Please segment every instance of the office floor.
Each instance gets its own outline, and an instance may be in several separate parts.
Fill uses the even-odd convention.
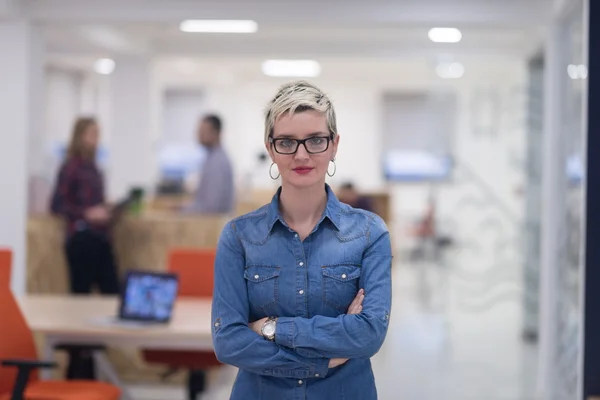
[[[517,293],[501,297],[498,301],[480,301],[479,297],[468,295],[478,290],[448,267],[432,262],[414,262],[398,261],[394,271],[393,313],[387,338],[382,350],[372,359],[380,400],[534,400],[537,352],[536,346],[525,344],[521,338],[521,296]],[[213,376],[209,390],[202,396],[202,400],[224,400],[228,398],[236,370],[228,367]],[[185,399],[183,387],[131,387],[134,397],[144,400]],[[519,274],[519,266],[506,267],[505,273]]]

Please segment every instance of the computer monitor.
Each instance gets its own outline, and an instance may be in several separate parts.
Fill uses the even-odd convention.
[[[137,270],[132,270],[127,273],[124,288],[121,294],[119,313],[119,319],[127,321],[135,321],[157,323],[167,323],[171,320],[173,308],[177,297],[179,283],[177,275],[172,273],[152,272]]]

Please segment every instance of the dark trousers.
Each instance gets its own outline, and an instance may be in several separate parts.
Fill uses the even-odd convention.
[[[118,276],[111,245],[107,238],[91,231],[82,231],[74,234],[66,243],[66,254],[69,272],[71,294],[90,294],[95,285],[102,294],[119,294]],[[67,379],[95,379],[95,369],[91,350],[85,346],[68,346],[61,346],[69,352],[69,364],[67,370]]]
[[[71,293],[78,294],[86,294],[91,293],[93,287],[96,286],[102,294],[119,294],[119,284],[117,270],[113,254],[112,247],[108,239],[103,236],[90,231],[83,231],[75,234],[66,242],[66,253],[69,270]]]
[[[187,386],[188,394],[188,400],[197,400],[198,396],[204,391],[206,382],[206,372],[203,370],[190,370],[188,374]]]

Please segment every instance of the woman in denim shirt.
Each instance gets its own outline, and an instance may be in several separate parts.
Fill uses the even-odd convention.
[[[281,186],[270,203],[257,210],[234,219],[224,228],[219,241],[215,266],[215,283],[212,314],[214,348],[218,359],[240,369],[230,398],[247,400],[322,399],[370,400],[378,398],[370,358],[380,349],[387,332],[391,306],[391,248],[388,230],[381,218],[370,212],[353,208],[339,202],[325,181],[325,175],[335,173],[335,158],[339,143],[333,106],[328,97],[317,88],[303,81],[297,81],[283,86],[268,105],[265,124],[265,144],[272,160],[271,178],[281,177]]]

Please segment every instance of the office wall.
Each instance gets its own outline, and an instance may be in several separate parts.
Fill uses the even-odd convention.
[[[46,142],[51,143],[55,141],[67,141],[75,118],[79,113],[84,104],[82,96],[83,74],[76,72],[52,68],[46,69],[46,123],[45,127],[46,137]]]
[[[59,159],[56,152],[58,143],[63,143],[68,140],[74,119],[79,113],[84,103],[82,96],[82,86],[84,75],[80,72],[49,67],[45,71],[45,88],[43,96],[44,110],[43,121],[40,125],[44,128],[36,137],[37,147],[42,151],[37,155],[42,160],[29,157],[28,210],[30,214],[43,213],[47,211],[49,198],[59,163]],[[43,168],[35,168],[40,162]]]
[[[95,116],[100,124],[101,132],[101,146],[105,147],[108,140],[109,129],[104,129],[110,121],[108,90],[108,81],[106,77],[89,72],[52,66],[45,70],[44,129],[38,140],[42,142],[44,162],[45,167],[41,173],[30,173],[30,213],[38,213],[47,211],[48,199],[61,161],[59,149],[68,143],[76,118],[83,115]]]
[[[416,91],[455,90],[459,96],[458,134],[463,140],[457,140],[455,150],[466,155],[471,162],[484,167],[486,176],[495,176],[494,165],[489,165],[489,155],[500,157],[496,149],[497,140],[507,140],[505,131],[519,129],[521,121],[507,121],[509,108],[524,106],[524,99],[518,92],[524,93],[525,79],[525,64],[513,59],[487,60],[476,59],[465,61],[466,75],[460,80],[440,80],[434,73],[434,65],[427,60],[336,60],[322,61],[323,71],[321,78],[309,79],[327,92],[333,100],[337,111],[341,140],[338,158],[338,179],[351,178],[363,187],[373,189],[384,185],[378,161],[383,146],[381,129],[383,93],[387,91]],[[263,148],[263,114],[266,103],[286,79],[267,78],[260,74],[260,60],[224,60],[204,60],[193,74],[176,74],[170,68],[167,61],[157,64],[156,75],[158,91],[171,87],[199,87],[205,90],[208,110],[220,112],[224,117],[226,126],[225,143],[234,160],[236,171],[240,172],[252,161],[256,151]],[[519,104],[510,103],[512,95]]]
[[[319,78],[309,79],[330,95],[336,108],[341,139],[337,160],[337,174],[328,181],[333,184],[352,179],[363,190],[390,189],[393,195],[393,209],[396,219],[394,229],[404,232],[413,221],[423,215],[430,191],[437,193],[439,216],[442,229],[464,245],[467,256],[477,270],[502,268],[496,264],[509,264],[517,269],[521,267],[520,244],[523,238],[522,223],[524,204],[523,190],[526,161],[525,155],[527,86],[525,61],[513,59],[483,59],[474,57],[462,60],[466,71],[463,79],[443,80],[435,76],[435,64],[426,59],[378,60],[320,60],[323,71]],[[384,93],[391,92],[455,92],[457,100],[457,113],[452,146],[456,167],[451,180],[434,184],[400,183],[390,184],[384,181],[381,166],[381,155],[385,145],[382,124],[384,108],[382,102]],[[269,78],[261,75],[260,60],[222,60],[199,61],[194,72],[179,73],[168,61],[157,62],[155,73],[157,96],[166,88],[201,87],[206,95],[206,110],[220,112],[225,122],[224,143],[231,157],[239,181],[247,176],[247,169],[255,165],[256,153],[263,149],[264,110],[268,101],[280,85],[290,79]],[[273,188],[266,178],[257,184],[266,188]],[[504,256],[493,258],[501,246]],[[410,240],[403,240],[403,244],[410,246]],[[437,118],[434,111],[429,118]]]
[[[467,193],[475,201],[486,201],[496,208],[506,208],[498,213],[521,215],[522,205],[518,187],[523,181],[525,139],[526,67],[524,61],[513,59],[473,58],[462,59],[466,71],[463,79],[443,80],[435,76],[435,64],[426,59],[338,60],[321,60],[323,72],[319,78],[310,79],[330,95],[336,108],[341,139],[337,162],[337,174],[328,180],[333,184],[352,179],[363,190],[374,190],[389,187],[397,194],[395,211],[409,219],[421,213],[430,189],[428,184],[387,184],[383,178],[380,159],[384,145],[382,127],[384,93],[392,91],[426,92],[447,91],[456,92],[458,106],[453,152],[459,165],[452,181],[435,186],[444,193],[443,213],[455,213],[457,204]],[[162,106],[166,90],[201,90],[205,97],[204,110],[222,114],[225,123],[224,144],[230,154],[239,181],[256,165],[256,154],[263,149],[264,110],[267,102],[281,84],[291,79],[264,77],[260,70],[260,59],[209,59],[196,62],[195,69],[178,70],[172,60],[156,60],[153,69],[152,93],[155,112],[150,126],[159,133],[158,144],[164,126]],[[108,98],[99,90],[96,109],[102,109]],[[266,179],[257,185],[272,187]],[[110,132],[105,130],[104,137],[110,142]],[[106,79],[101,76],[91,77],[87,80]],[[480,182],[486,182],[491,187],[482,188]],[[494,198],[482,193],[491,191]]]

